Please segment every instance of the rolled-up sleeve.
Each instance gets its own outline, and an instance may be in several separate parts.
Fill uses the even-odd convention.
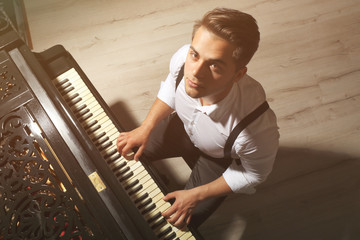
[[[161,84],[157,97],[173,109],[175,108],[175,99],[174,80],[171,74],[172,73],[169,73],[165,81],[162,81]]]
[[[171,57],[169,68],[169,73],[166,79],[166,80],[161,82],[160,90],[158,92],[157,97],[168,105],[173,109],[175,108],[175,91],[176,79],[179,72],[185,61],[190,45],[188,44],[183,46]]]
[[[241,161],[241,165],[238,165],[235,160],[232,163],[223,174],[225,180],[234,193],[242,193],[251,194],[256,192],[254,187],[264,181],[268,176],[272,170],[279,144],[279,135],[278,128],[276,124],[276,117],[270,109],[261,119],[256,120],[249,130],[243,131],[238,137],[234,145],[235,150]]]

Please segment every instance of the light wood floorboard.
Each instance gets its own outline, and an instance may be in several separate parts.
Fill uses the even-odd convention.
[[[75,58],[125,128],[130,129],[140,124],[145,117],[155,98],[160,84],[167,76],[170,56],[182,45],[190,42],[193,22],[207,11],[219,6],[235,8],[252,14],[258,21],[261,33],[260,47],[249,67],[248,73],[264,85],[270,105],[277,114],[281,137],[281,145],[274,169],[267,182],[259,186],[258,192],[252,196],[232,195],[200,229],[206,239],[240,239],[244,240],[285,239],[325,239],[338,240],[359,239],[360,231],[360,0],[270,0],[226,0],[220,1],[210,0],[154,1],[136,0],[129,1],[105,0],[25,0],[27,14],[34,51],[42,51],[56,44],[62,44]],[[174,185],[184,184],[190,170],[178,159],[159,162],[159,168],[168,172]]]

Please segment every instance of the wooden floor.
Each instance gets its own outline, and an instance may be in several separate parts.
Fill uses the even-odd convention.
[[[249,74],[262,83],[267,93],[268,100],[277,115],[281,138],[280,147],[274,170],[267,182],[260,186],[257,193],[251,196],[234,195],[199,229],[206,239],[279,240],[313,240],[324,239],[339,240],[360,239],[360,0],[275,0],[271,1],[257,0],[184,0],[180,1],[146,0],[119,1],[115,0],[25,0],[26,8],[34,50],[42,51],[56,44],[63,44],[72,54],[126,129],[130,129],[142,122],[156,96],[160,83],[167,76],[169,59],[180,46],[190,42],[193,22],[209,10],[217,6],[231,7],[250,13],[258,20],[261,33],[261,45],[249,67]],[[157,166],[170,174],[171,180],[175,185],[185,182],[190,170],[179,159],[166,159]]]

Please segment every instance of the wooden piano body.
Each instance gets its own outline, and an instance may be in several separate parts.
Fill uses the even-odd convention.
[[[41,53],[32,53],[13,30],[9,29],[0,33],[0,239],[202,239],[197,230],[182,231],[170,225],[159,214],[171,205],[161,199],[166,191],[165,187],[149,165],[142,162],[126,161],[116,151],[115,142],[117,136],[122,129],[104,102],[70,54],[61,46],[56,46]]]

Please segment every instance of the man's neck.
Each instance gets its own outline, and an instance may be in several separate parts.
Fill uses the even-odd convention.
[[[232,85],[230,86],[224,91],[215,95],[216,96],[212,96],[202,97],[200,98],[200,102],[202,106],[209,106],[217,103],[224,99],[230,92],[234,84],[230,84]]]

